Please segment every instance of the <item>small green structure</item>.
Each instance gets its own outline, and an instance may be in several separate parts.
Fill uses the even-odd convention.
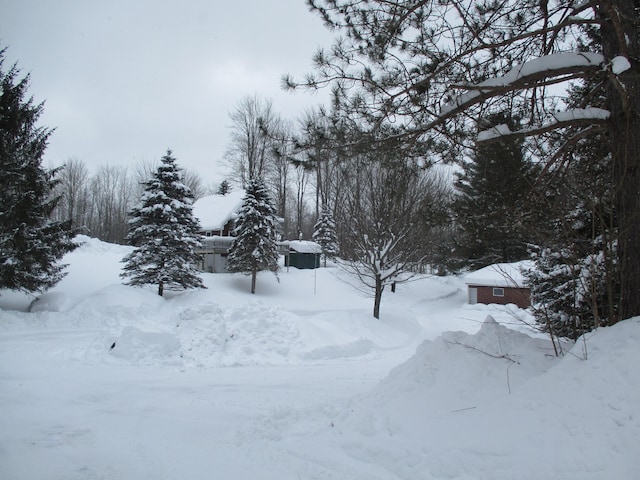
[[[320,259],[322,252],[320,245],[311,241],[297,240],[299,241],[288,241],[289,246],[287,254],[285,256],[285,266],[287,267],[291,266],[300,269],[315,269],[320,267]]]

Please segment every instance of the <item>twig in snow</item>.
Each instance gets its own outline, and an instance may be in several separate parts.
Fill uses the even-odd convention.
[[[468,407],[460,409],[450,411],[452,412],[450,413],[456,413],[473,409],[478,408],[475,406],[471,406],[473,407]]]
[[[493,358],[501,359],[505,359],[511,362],[519,364],[520,362],[511,358],[508,354],[498,355],[492,354],[472,346],[461,343],[462,342],[444,340],[446,343],[459,345],[464,347],[484,354]]]
[[[459,345],[464,347],[484,354],[490,357],[498,359],[505,359],[512,362],[507,368],[506,372],[507,380],[507,385],[509,394],[511,394],[510,379],[509,372],[509,368],[514,364],[518,364],[521,363],[513,359],[507,354],[498,355],[492,354],[472,346],[461,343],[462,342],[444,340],[446,343]]]

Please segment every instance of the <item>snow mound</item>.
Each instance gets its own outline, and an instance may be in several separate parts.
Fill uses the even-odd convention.
[[[284,311],[278,307],[267,306],[259,302],[251,302],[251,303],[230,308],[226,313],[227,330],[229,334],[229,341],[227,347],[231,357],[240,363],[247,362],[260,358],[266,363],[270,363],[283,359],[288,359],[297,343],[300,335],[294,320],[295,316]]]
[[[176,364],[180,364],[178,354],[180,347],[180,343],[176,336],[170,333],[156,332],[147,332],[134,327],[126,327],[111,348],[111,354],[116,357],[128,360],[138,365],[143,365],[156,364],[157,359],[162,359],[165,364],[167,359],[173,357]]]
[[[636,478],[640,465],[633,446],[640,436],[640,416],[636,414],[640,398],[640,373],[634,365],[640,340],[640,318],[628,320],[610,328],[601,328],[575,344],[570,354],[563,357],[551,357],[550,343],[504,328],[489,317],[477,333],[447,332],[435,340],[423,342],[413,357],[390,372],[389,376],[367,394],[355,399],[339,415],[322,420],[332,425],[310,439],[295,437],[295,446],[302,443],[327,445],[336,462],[359,465],[362,473],[375,464],[379,478],[409,479],[420,478],[455,478],[492,480],[556,478],[571,479]],[[602,455],[601,445],[608,445],[608,455]]]
[[[291,363],[294,359],[295,349],[299,342],[299,332],[294,320],[295,316],[275,307],[267,306],[258,301],[224,309],[215,304],[196,305],[182,309],[178,314],[179,322],[176,330],[183,347],[183,357],[185,365],[201,367],[253,365],[270,365]]]
[[[86,309],[91,309],[99,311],[118,310],[118,311],[142,309],[147,311],[160,309],[165,304],[165,299],[157,294],[149,288],[134,287],[118,284],[113,284],[96,291],[91,294],[79,303],[76,308],[81,310]]]
[[[48,292],[34,299],[29,306],[29,312],[59,312],[64,311],[70,308],[73,305],[68,296],[61,292]]]
[[[77,249],[70,253],[65,257],[65,261],[69,261],[71,264],[76,262],[73,262],[74,257],[86,254],[93,255],[115,255],[119,257],[122,257],[131,252],[134,247],[105,242],[85,235],[78,235],[74,238],[74,242],[80,246]]]
[[[426,340],[418,348],[415,355],[403,364],[393,369],[374,391],[372,395],[378,402],[396,404],[396,408],[406,408],[406,402],[423,404],[433,412],[448,412],[476,407],[480,401],[497,396],[507,395],[528,379],[547,370],[554,364],[553,350],[548,339],[536,339],[498,324],[492,316],[488,316],[477,333],[473,334],[462,332],[445,332],[434,340]]]

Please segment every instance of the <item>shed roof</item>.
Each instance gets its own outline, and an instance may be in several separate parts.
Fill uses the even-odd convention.
[[[523,261],[512,263],[499,263],[491,265],[470,273],[465,278],[466,285],[497,287],[526,288],[527,284],[522,272],[527,270],[533,267],[533,262],[529,261]]]
[[[202,230],[222,230],[229,220],[234,219],[242,204],[245,194],[244,190],[231,191],[226,195],[218,195],[220,194],[206,196],[199,199],[193,204],[193,215],[199,219]]]
[[[305,253],[320,254],[322,253],[322,249],[320,245],[311,241],[297,240],[295,241],[289,241],[289,248],[294,251],[298,253]]]

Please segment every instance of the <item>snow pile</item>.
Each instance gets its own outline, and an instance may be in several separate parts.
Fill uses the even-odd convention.
[[[146,332],[134,327],[126,327],[118,338],[117,345],[114,341],[112,354],[117,357],[138,361],[144,361],[152,357],[164,358],[178,351],[181,346],[176,336],[168,333],[156,332]]]
[[[359,478],[365,478],[365,472],[375,479],[455,478],[492,480],[556,478],[569,479],[638,478],[640,466],[634,447],[640,437],[640,373],[635,366],[639,356],[637,346],[640,341],[640,319],[636,318],[593,333],[561,360],[553,357],[550,342],[532,338],[499,325],[490,316],[477,333],[446,332],[434,341],[425,341],[412,358],[395,369],[372,391],[345,406],[343,413],[324,420],[325,430],[312,439],[296,438],[290,449],[299,449],[299,442],[305,442],[309,452],[312,444],[330,445],[332,454],[344,464],[358,465]]]
[[[354,315],[332,312],[301,316],[257,300],[239,305],[224,307],[212,302],[185,306],[180,302],[170,302],[170,315],[164,314],[164,318],[158,318],[156,314],[120,314],[119,318],[134,318],[135,322],[120,321],[118,325],[105,319],[103,323],[111,325],[111,336],[99,335],[89,348],[89,356],[94,355],[96,362],[107,353],[106,345],[113,345],[109,353],[133,365],[146,366],[178,366],[182,368],[209,368],[223,366],[269,365],[290,365],[364,356],[378,357],[383,350],[405,347],[419,330],[415,322],[399,320],[396,326],[393,321],[373,323],[367,315]]]
[[[185,366],[210,367],[214,366],[269,365],[296,362],[295,353],[300,334],[295,322],[294,316],[274,307],[270,307],[255,301],[232,308],[223,309],[213,304],[184,309],[179,314],[180,320],[176,330],[183,347],[182,354]]]

